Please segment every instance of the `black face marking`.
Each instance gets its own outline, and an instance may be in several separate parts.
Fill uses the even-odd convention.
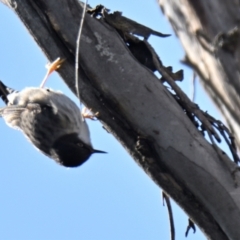
[[[89,146],[84,143],[78,138],[78,134],[77,133],[73,133],[71,134],[67,134],[61,137],[55,141],[52,147],[52,155],[51,157],[53,158],[62,165],[68,167],[76,167],[82,164],[90,157],[93,152],[93,149]]]

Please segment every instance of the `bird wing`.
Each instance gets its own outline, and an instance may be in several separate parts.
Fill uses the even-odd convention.
[[[25,108],[16,106],[8,106],[1,109],[0,110],[0,116],[3,117],[3,118],[7,124],[8,125],[13,128],[20,128],[20,120],[22,112],[26,109]]]
[[[25,113],[33,112],[36,113],[41,111],[41,108],[39,104],[33,103],[28,103],[27,106],[24,106],[10,105],[0,109],[0,117],[4,117],[3,118],[7,124],[8,125],[13,128],[21,129],[21,126],[22,114]]]

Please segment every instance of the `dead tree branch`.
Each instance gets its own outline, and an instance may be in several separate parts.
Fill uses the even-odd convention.
[[[240,239],[240,190],[235,187],[233,179],[228,169],[236,167],[235,163],[231,162],[227,156],[223,155],[229,166],[222,162],[212,145],[208,143],[182,110],[178,103],[151,71],[139,63],[133,56],[117,32],[109,25],[87,15],[83,29],[81,43],[81,53],[79,65],[80,91],[82,101],[95,112],[99,112],[99,119],[107,130],[114,135],[149,176],[172,198],[181,206],[210,239]],[[12,1],[4,0],[9,5],[14,5],[14,10],[47,56],[50,61],[59,57],[67,59],[59,72],[68,86],[75,92],[74,74],[75,50],[76,40],[82,8],[77,0],[39,0],[35,1],[21,0]],[[237,172],[235,181],[239,181],[239,173]],[[216,132],[209,126],[211,133]]]

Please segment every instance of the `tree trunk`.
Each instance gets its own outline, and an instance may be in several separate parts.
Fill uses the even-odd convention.
[[[240,61],[239,63],[240,51],[239,45],[240,39],[240,33],[238,29],[232,41],[228,38],[230,40],[228,48],[222,46],[217,46],[219,42],[218,39],[235,27],[239,27],[240,15],[240,3],[238,0],[224,1],[217,0],[207,1],[185,0],[181,1],[165,0],[158,0],[163,12],[167,16],[182,44],[186,54],[185,59],[185,63],[194,69],[198,74],[204,87],[225,118],[228,125],[235,135],[238,147],[240,149],[240,99],[239,95],[240,91]]]
[[[153,73],[138,63],[128,50],[124,43],[115,30],[109,26],[87,15],[85,21],[81,41],[79,74],[80,78],[80,91],[82,101],[95,112],[99,112],[99,119],[107,130],[114,135],[150,177],[170,196],[176,201],[199,226],[210,239],[240,239],[240,193],[231,174],[236,167],[234,163],[229,160],[227,156],[216,151],[204,138],[186,116],[175,100]],[[35,1],[15,0],[12,7],[47,56],[51,61],[58,57],[65,58],[65,63],[59,72],[66,83],[75,93],[74,72],[75,46],[82,10],[77,0],[41,0]],[[11,0],[0,0],[10,6]],[[238,172],[235,179],[240,185]]]
[[[180,1],[168,0],[158,0],[162,10],[169,20],[176,34],[179,38],[185,50],[185,57],[184,62],[191,67],[197,72],[204,87],[225,118],[228,125],[235,135],[238,148],[240,147],[240,94],[240,62],[239,64],[240,50],[239,45],[240,39],[239,29],[238,29],[240,17],[240,3],[238,0],[226,1],[214,0],[210,1],[206,0],[205,1],[187,0]],[[239,239],[240,235],[234,235],[230,233],[228,228],[222,228],[229,239]],[[229,216],[230,213],[226,215],[225,223],[234,224]],[[235,35],[229,33],[236,27]],[[233,211],[237,211],[235,208]]]

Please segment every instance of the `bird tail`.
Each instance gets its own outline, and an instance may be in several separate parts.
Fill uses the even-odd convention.
[[[0,97],[4,102],[6,105],[7,105],[9,101],[7,97],[7,96],[15,91],[14,89],[8,87],[1,82],[3,81],[0,81]]]

